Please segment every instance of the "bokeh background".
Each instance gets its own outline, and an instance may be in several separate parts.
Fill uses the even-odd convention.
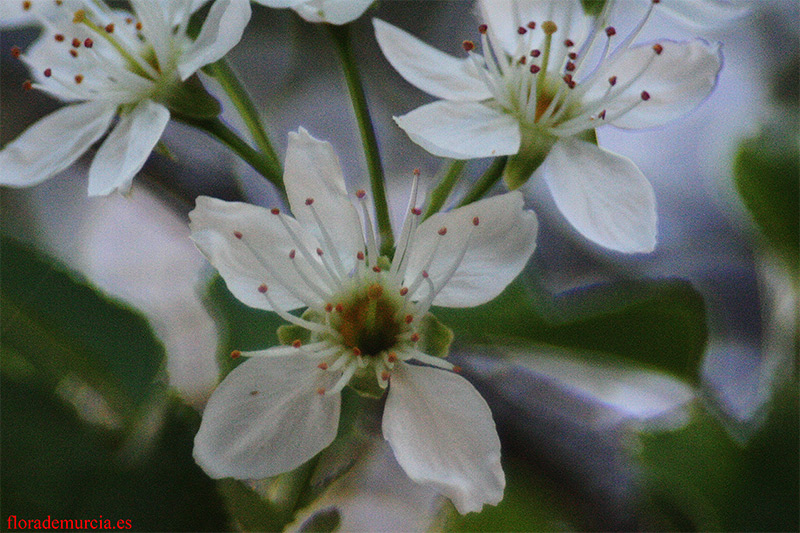
[[[658,204],[658,246],[652,254],[630,256],[606,251],[586,242],[563,221],[543,184],[534,184],[528,200],[541,222],[538,248],[521,282],[542,316],[558,317],[562,304],[582,307],[585,287],[630,287],[629,302],[643,297],[647,279],[673,284],[668,298],[696,309],[701,295],[705,311],[688,317],[706,337],[692,380],[634,355],[658,351],[663,338],[647,338],[647,310],[625,358],[616,361],[579,348],[592,342],[542,342],[540,346],[477,336],[458,337],[452,354],[492,406],[503,443],[509,485],[503,506],[456,521],[433,492],[409,482],[384,447],[371,443],[366,458],[311,510],[335,506],[344,529],[414,530],[435,527],[496,530],[647,529],[797,530],[798,520],[797,327],[797,145],[800,6],[793,0],[752,2],[749,14],[728,23],[692,28],[656,13],[641,39],[701,37],[722,43],[724,65],[715,91],[696,111],[659,129],[640,131],[600,128],[600,145],[631,158],[653,183]],[[270,185],[230,153],[200,132],[171,122],[163,139],[172,156],[153,154],[128,197],[86,198],[87,157],[54,179],[27,190],[2,189],[2,211],[3,257],[14,259],[19,242],[61,262],[108,296],[141,312],[166,353],[163,375],[184,408],[138,426],[154,455],[132,460],[136,447],[63,428],[35,409],[27,416],[2,409],[2,514],[99,512],[134,518],[134,530],[187,530],[268,527],[243,511],[241,487],[215,486],[190,463],[192,418],[219,381],[219,355],[231,341],[256,342],[266,326],[230,301],[224,311],[209,304],[209,294],[225,292],[188,238],[187,215],[199,193],[271,206],[279,202]],[[340,68],[325,30],[300,20],[292,11],[254,7],[253,20],[229,58],[262,112],[274,146],[282,157],[288,132],[302,126],[337,149],[351,191],[369,184],[358,132]],[[420,168],[424,188],[432,187],[441,162],[413,144],[391,119],[431,100],[394,73],[377,48],[370,19],[380,17],[451,53],[478,33],[470,1],[380,1],[352,26],[353,40],[381,149],[395,225],[399,227],[413,169]],[[5,144],[58,104],[41,93],[22,90],[26,68],[9,54],[12,44],[25,48],[38,34],[31,28],[0,32],[0,143]],[[55,411],[77,411],[79,419],[105,432],[122,423],[93,396],[92,388],[63,376],[55,381],[56,401],[37,390],[3,390],[3,402],[53,403]],[[761,173],[777,172],[782,193],[763,193],[796,231],[788,249],[769,234],[774,222],[753,211],[736,182],[752,167],[759,183]],[[82,475],[69,475],[84,439],[131,467],[125,475],[82,469]],[[48,290],[47,274],[1,271],[6,294],[19,282],[56,306],[71,295]],[[181,485],[182,478],[195,499],[183,505],[151,502]],[[11,339],[18,318],[5,307],[2,334]],[[507,299],[498,323],[513,321],[515,300]],[[464,176],[476,178],[489,161],[469,162]],[[42,448],[41,461],[32,461],[24,450],[35,440]],[[3,382],[16,384],[21,373],[4,363]],[[575,335],[623,336],[628,333],[600,328]],[[4,343],[4,362],[20,348]],[[634,17],[642,2],[622,2]],[[463,315],[443,313],[440,319],[465,322]],[[63,306],[81,314],[77,296]],[[100,489],[88,481],[94,473],[106,482]],[[183,425],[165,424],[164,418],[180,417]]]

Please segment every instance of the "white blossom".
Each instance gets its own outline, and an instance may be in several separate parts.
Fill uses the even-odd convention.
[[[376,392],[388,387],[382,429],[399,463],[412,480],[432,485],[452,500],[461,513],[475,511],[502,498],[504,477],[500,463],[500,445],[488,406],[473,387],[445,359],[424,353],[430,306],[467,307],[493,300],[520,272],[535,248],[536,216],[522,208],[523,198],[517,191],[432,216],[420,224],[420,209],[415,205],[417,185],[415,178],[407,215],[393,259],[381,258],[364,191],[356,192],[357,209],[347,194],[338,160],[329,143],[315,140],[303,128],[290,135],[285,167],[285,185],[294,218],[277,210],[201,197],[190,215],[193,241],[223,277],[232,293],[247,305],[273,311],[308,334],[306,340],[261,351],[233,353],[250,358],[226,377],[208,402],[195,442],[194,457],[211,477],[261,478],[288,471],[304,463],[333,441],[338,427],[341,390],[354,379],[374,383]],[[301,318],[288,311],[307,307]]]
[[[656,209],[653,188],[631,160],[597,147],[593,129],[608,124],[622,128],[652,128],[679,117],[695,108],[712,90],[722,63],[718,47],[698,39],[686,42],[661,41],[643,44],[636,39],[660,2],[655,0],[627,35],[618,34],[616,28],[608,23],[616,3],[609,0],[597,17],[585,14],[580,1],[510,0],[478,0],[479,15],[485,23],[479,26],[480,46],[465,40],[466,59],[443,53],[384,21],[374,19],[377,40],[386,58],[408,82],[441,99],[394,119],[413,141],[435,155],[459,159],[510,155],[504,178],[512,189],[524,184],[531,175],[544,178],[560,211],[581,234],[604,247],[628,253],[653,251],[656,239]],[[678,4],[672,10],[683,12]]]
[[[250,6],[248,0],[215,0],[197,38],[192,39],[187,32],[190,17],[202,0],[131,0],[132,12],[113,10],[102,2],[73,0],[40,8],[36,13],[46,30],[27,52],[14,51],[30,68],[34,81],[28,87],[41,90],[68,104],[38,121],[0,151],[0,185],[19,187],[35,185],[53,176],[73,163],[110,129],[93,160],[89,172],[89,196],[106,195],[116,190],[126,192],[163,132],[170,117],[169,106],[182,97],[177,92],[184,82],[203,66],[221,58],[239,41],[250,16]]]
[[[328,23],[336,25],[342,25],[350,22],[361,16],[364,12],[376,0],[253,0],[258,3],[273,8],[291,8],[307,21],[314,23]]]

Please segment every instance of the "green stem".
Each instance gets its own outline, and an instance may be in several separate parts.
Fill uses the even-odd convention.
[[[504,169],[508,160],[507,156],[496,157],[489,167],[473,186],[472,188],[462,200],[459,204],[459,207],[469,204],[481,199],[501,178]]]
[[[368,169],[379,231],[381,239],[381,254],[388,255],[394,247],[393,236],[384,182],[384,174],[380,158],[377,140],[370,116],[368,106],[363,87],[352,49],[348,25],[341,26],[325,24],[337,50],[343,70],[360,132]]]
[[[466,160],[450,160],[442,178],[430,193],[430,201],[424,215],[423,220],[427,219],[432,215],[441,210],[441,209],[450,195],[454,186],[461,174],[466,164]]]
[[[189,117],[182,115],[177,115],[173,117],[179,121],[204,131],[211,136],[228,147],[275,186],[285,195],[285,192],[282,175],[279,168],[276,168],[274,162],[254,149],[229,128],[220,119],[201,119]]]
[[[228,62],[224,58],[208,66],[210,72],[220,84],[239,113],[259,149],[273,162],[275,167],[280,171],[281,167],[280,160],[271,143],[261,121],[260,116],[247,91]]]

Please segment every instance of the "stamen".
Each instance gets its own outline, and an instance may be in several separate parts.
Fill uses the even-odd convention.
[[[18,59],[21,55],[22,51],[21,50],[18,46],[12,46],[10,51],[12,56],[16,59]]]
[[[473,50],[475,47],[475,43],[469,40],[463,40],[462,45],[463,49],[468,52]]]
[[[407,214],[404,221],[397,247],[389,273],[393,276],[397,275],[400,270],[401,265],[406,261],[406,257],[410,251],[411,237],[416,226],[416,219],[422,211],[416,208],[418,185],[420,173],[417,168],[413,173],[412,185],[407,208]]]
[[[426,364],[447,370],[454,370],[454,365],[445,360],[441,358],[431,356],[422,352],[414,350],[410,358],[420,362]]]
[[[310,331],[321,333],[331,334],[338,337],[339,333],[329,327],[303,319],[299,317],[292,315],[278,306],[274,300],[270,295],[266,284],[263,284],[258,287],[258,291],[265,296],[273,311],[286,321],[304,328]]]
[[[346,278],[347,276],[337,248],[334,244],[325,224],[324,225],[314,206],[314,199],[309,197],[306,201],[306,205],[310,209],[315,221],[320,229],[323,237],[323,242],[328,249],[332,251],[333,262],[336,273],[340,282]],[[323,262],[327,259],[323,258]]]
[[[280,214],[279,210],[273,208],[272,212],[277,216],[292,240],[308,263],[314,270],[319,277],[330,289],[337,290],[341,288],[340,283],[335,274],[330,271],[324,263],[314,259],[310,252],[289,223],[286,216]],[[277,215],[274,211],[278,211]]]
[[[332,388],[325,392],[326,395],[330,395],[338,393],[345,387],[354,374],[358,367],[357,361],[353,360],[351,363],[346,366],[344,370],[342,375]]]
[[[369,266],[377,265],[378,255],[374,226],[365,201],[366,192],[364,190],[360,190],[356,193],[360,206],[361,206],[364,219],[364,228],[367,238],[367,242],[365,243],[368,253],[368,260]]]

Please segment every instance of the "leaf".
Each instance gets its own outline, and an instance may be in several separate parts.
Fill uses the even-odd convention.
[[[745,446],[738,445],[712,415],[699,409],[690,425],[680,431],[642,436],[641,456],[647,488],[644,510],[648,513],[650,524],[645,524],[645,529],[668,530],[797,531],[800,512],[800,465],[798,458],[799,438],[797,384],[796,380],[773,405],[771,415],[762,430]]]
[[[3,358],[12,357],[20,365],[35,369],[35,378],[44,380],[52,386],[66,377],[76,377],[100,393],[116,413],[123,417],[127,424],[132,424],[137,411],[150,402],[153,395],[162,392],[164,350],[143,317],[124,305],[102,295],[85,280],[62,265],[4,236],[2,242],[0,297],[3,311],[0,321]]]
[[[613,354],[634,363],[665,371],[692,382],[697,380],[697,370],[705,348],[707,333],[703,300],[699,293],[686,281],[671,279],[652,281],[633,281],[588,286],[554,296],[536,293],[519,278],[492,302],[474,308],[458,309],[437,308],[434,313],[439,319],[453,329],[459,342],[468,341],[489,343],[514,341],[524,343],[545,344]]]
[[[734,164],[736,185],[742,200],[769,244],[781,254],[793,270],[797,273],[800,257],[800,229],[797,224],[800,219],[800,186],[798,179],[800,168],[798,161],[800,157],[796,142],[786,139],[787,134],[767,131],[760,136],[746,141],[741,145]]]
[[[69,408],[44,391],[27,384],[18,383],[4,375],[0,387],[3,403],[0,419],[4,430],[0,436],[3,460],[2,493],[2,516],[13,514],[22,518],[106,519],[116,526],[118,519],[129,520],[134,531],[218,531],[227,528],[227,518],[213,483],[192,460],[191,453],[193,438],[198,422],[196,413],[174,401],[168,405],[164,423],[148,449],[134,457],[124,452],[117,434],[85,423]]]

